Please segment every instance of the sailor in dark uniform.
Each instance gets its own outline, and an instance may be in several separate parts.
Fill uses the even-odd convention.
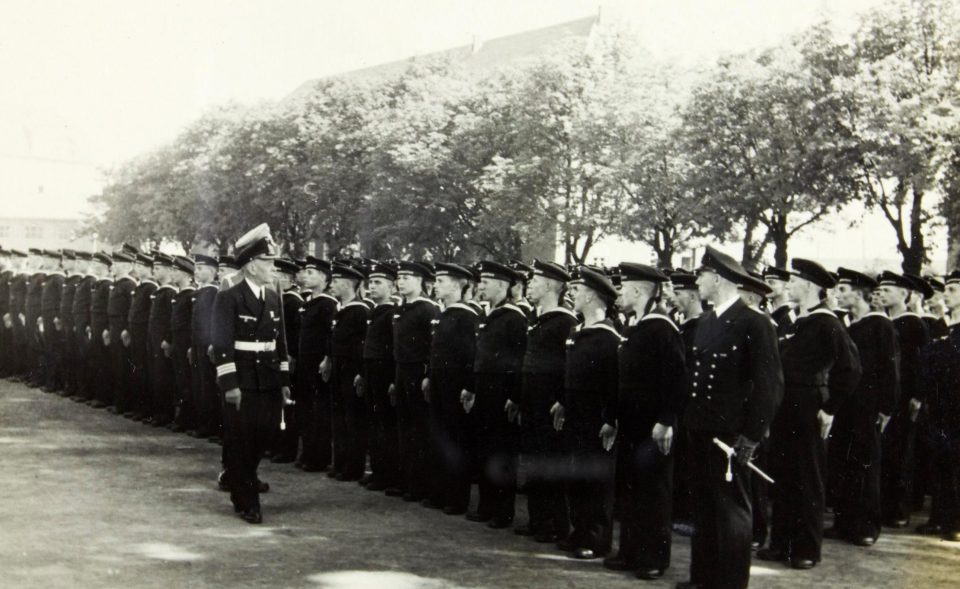
[[[110,339],[108,311],[109,300],[113,287],[113,280],[111,276],[112,258],[109,254],[102,252],[94,255],[96,271],[99,279],[96,284],[91,301],[90,316],[90,331],[88,335],[91,341],[90,356],[89,388],[92,399],[91,405],[98,408],[105,407],[113,402],[113,386],[114,382],[112,366],[109,353]]]
[[[831,487],[834,491],[834,526],[824,532],[825,537],[846,540],[860,546],[871,546],[879,536],[882,522],[880,488],[881,433],[896,408],[899,391],[899,349],[896,332],[892,322],[885,314],[870,310],[869,297],[879,284],[873,277],[845,268],[839,268],[838,301],[849,313],[850,321],[848,331],[859,353],[862,375],[855,393],[842,402],[831,430],[829,445]]]
[[[622,263],[619,267],[622,310],[631,313],[633,318],[623,332],[623,340],[619,348],[617,417],[618,435],[617,465],[618,481],[617,499],[622,517],[619,554],[604,561],[604,565],[615,570],[633,570],[640,579],[653,580],[661,577],[670,564],[673,491],[674,440],[678,419],[683,410],[688,392],[684,345],[679,330],[660,303],[662,285],[670,279],[654,267],[634,263]]]
[[[150,360],[149,372],[151,385],[152,413],[151,424],[157,427],[172,427],[176,407],[175,380],[169,349],[171,340],[172,301],[176,293],[176,287],[171,284],[173,258],[158,251],[154,256],[154,276],[159,285],[151,296],[151,308],[148,321],[148,329]]]
[[[25,382],[28,378],[28,332],[26,326],[25,308],[28,283],[32,274],[29,253],[18,250],[11,250],[16,262],[16,274],[11,278],[10,293],[10,311],[15,352],[14,363],[14,372],[18,381]]]
[[[567,336],[563,400],[553,411],[555,427],[565,433],[568,454],[569,482],[567,486],[571,530],[567,537],[557,543],[559,549],[571,552],[574,558],[587,559],[602,557],[609,552],[612,543],[616,453],[614,447],[617,431],[618,351],[621,339],[610,318],[615,311],[614,304],[618,296],[616,288],[606,275],[583,266],[573,281],[574,311],[585,319]]]
[[[767,297],[771,316],[777,325],[778,337],[782,337],[798,317],[794,305],[790,300],[786,289],[786,285],[790,278],[790,272],[784,269],[773,266],[767,266],[762,273],[764,281],[771,290]]]
[[[132,366],[131,387],[131,402],[130,417],[141,421],[148,420],[152,414],[151,384],[149,370],[151,362],[148,327],[151,307],[152,297],[159,285],[153,280],[153,257],[139,250],[136,254],[136,264],[138,282],[130,301],[126,333],[121,333],[121,338],[128,348]]]
[[[368,294],[375,305],[369,314],[364,342],[364,373],[362,385],[363,393],[371,421],[369,431],[369,447],[371,475],[364,486],[371,491],[400,490],[400,467],[397,446],[397,435],[396,408],[391,404],[388,391],[395,377],[393,358],[393,330],[392,325],[394,310],[393,296],[398,269],[389,264],[373,261],[367,267]]]
[[[124,413],[132,409],[131,389],[132,374],[129,348],[121,334],[128,329],[129,312],[133,294],[137,285],[137,280],[134,274],[135,253],[136,249],[124,243],[124,247],[113,255],[113,269],[115,280],[108,300],[108,315],[110,340],[109,349],[113,378],[113,391],[114,395],[108,410],[113,413]]]
[[[288,352],[291,358],[290,372],[291,388],[295,400],[296,384],[298,375],[297,362],[300,333],[301,311],[303,303],[296,281],[296,277],[301,269],[295,261],[281,257],[274,262],[277,268],[278,283],[282,296]],[[299,438],[297,420],[297,405],[291,405],[285,408],[284,419],[285,427],[279,434],[272,450],[271,463],[294,463],[297,457]]]
[[[77,285],[71,310],[74,324],[73,335],[76,362],[74,368],[75,390],[72,396],[72,400],[81,401],[89,397],[89,358],[90,338],[89,338],[91,303],[97,279],[90,267],[97,265],[93,260],[93,254],[89,252],[78,252],[78,270],[83,275]]]
[[[212,328],[214,352],[219,387],[224,393],[225,466],[233,505],[236,513],[248,523],[257,524],[262,522],[257,469],[264,451],[279,429],[282,405],[290,400],[288,359],[282,314],[280,294],[268,287],[274,283],[275,251],[268,227],[262,224],[236,241],[237,262],[244,278],[236,285],[218,293],[215,300]]]
[[[10,311],[10,283],[15,273],[11,261],[12,255],[10,251],[0,247],[0,318],[2,322],[0,326],[0,376],[5,378],[12,375],[11,368],[14,353],[12,336],[13,320]]]
[[[936,533],[946,540],[960,543],[960,324],[954,322],[949,328],[948,336],[932,341],[922,352],[922,384],[927,392],[930,445],[935,476],[928,534]],[[960,271],[955,271],[946,277],[944,302],[952,318],[960,317]]]
[[[884,525],[901,529],[908,525],[912,507],[914,448],[916,433],[916,422],[923,404],[924,392],[920,384],[920,352],[930,341],[928,326],[920,316],[907,310],[910,298],[920,296],[913,281],[896,273],[885,271],[880,275],[879,300],[891,318],[897,331],[900,349],[900,394],[897,408],[882,436],[882,493]]]
[[[529,281],[534,274],[534,267],[528,264],[518,260],[512,260],[509,265],[523,276],[523,280],[519,282],[511,287],[510,299],[513,304],[521,309],[527,316],[529,322],[535,318],[537,311],[527,298],[527,290]]]
[[[758,551],[758,558],[765,560],[788,560],[794,569],[811,569],[821,558],[825,504],[826,463],[824,441],[829,433],[836,411],[857,385],[861,372],[856,350],[839,319],[825,304],[825,290],[836,286],[833,276],[820,265],[812,261],[796,258],[792,263],[794,274],[788,284],[790,298],[798,304],[799,317],[779,345],[785,383],[785,396],[770,431],[770,467],[777,482],[774,492],[770,547]]]
[[[196,437],[197,417],[196,404],[192,394],[192,373],[190,361],[192,308],[195,289],[192,283],[195,266],[193,260],[185,256],[175,256],[171,270],[172,284],[178,289],[171,301],[171,308],[169,352],[174,374],[176,416],[172,431],[184,431]]]
[[[422,388],[423,379],[427,376],[430,354],[430,342],[432,322],[440,313],[436,303],[423,295],[423,283],[432,277],[432,273],[425,264],[405,261],[400,263],[397,282],[398,293],[403,297],[403,303],[395,309],[393,317],[393,347],[396,373],[390,395],[396,399],[400,463],[403,474],[402,480],[404,501],[423,501],[429,489],[430,477],[428,470],[428,408]]]
[[[53,392],[59,390],[62,385],[59,372],[60,356],[62,351],[60,343],[60,334],[57,326],[60,322],[59,313],[63,287],[65,276],[62,270],[61,263],[62,256],[60,251],[44,250],[43,254],[45,262],[45,276],[42,284],[40,308],[39,334],[41,345],[41,386],[45,392]]]
[[[191,360],[193,373],[192,384],[197,405],[198,437],[216,440],[220,439],[220,403],[219,394],[216,384],[216,371],[213,360],[211,324],[210,320],[218,287],[215,281],[217,272],[217,259],[203,254],[194,254],[195,263],[194,278],[197,286],[193,294],[191,318]]]
[[[443,509],[449,516],[466,514],[470,498],[471,480],[471,463],[468,445],[469,422],[460,401],[461,390],[472,388],[473,366],[475,358],[476,334],[479,316],[476,310],[462,302],[463,292],[468,289],[472,274],[471,270],[458,264],[437,263],[435,293],[444,310],[433,320],[429,372],[423,386],[429,402],[429,446],[432,456],[431,464],[435,474],[435,482],[424,502],[425,506]]]
[[[74,327],[73,307],[77,286],[83,277],[77,270],[79,263],[76,252],[72,250],[63,250],[63,267],[66,277],[63,285],[58,316],[59,320],[58,332],[60,351],[60,364],[59,369],[63,385],[61,395],[68,397],[76,393],[76,378],[77,350]]]
[[[330,355],[332,323],[339,305],[336,299],[327,292],[330,281],[331,269],[330,262],[307,255],[305,267],[301,274],[304,287],[311,292],[304,302],[301,312],[298,365],[300,378],[296,379],[298,412],[298,423],[302,444],[301,454],[295,465],[307,472],[319,472],[327,469],[332,459],[331,418],[331,392],[328,373],[326,381],[321,377],[320,368]]]
[[[752,531],[750,477],[746,464],[769,428],[783,395],[783,382],[775,330],[767,318],[744,305],[737,293],[737,285],[746,273],[740,265],[728,255],[708,246],[697,278],[701,297],[713,304],[713,309],[699,320],[691,358],[687,359],[691,381],[690,397],[684,417],[690,444],[691,470],[697,474],[693,487],[695,528],[691,545],[691,580],[677,585],[682,588],[715,586],[745,589],[749,581]],[[736,457],[730,460],[714,442],[715,438],[736,450]]]
[[[336,479],[342,481],[359,481],[364,475],[366,466],[368,421],[365,404],[362,396],[363,346],[370,308],[360,297],[360,289],[365,277],[361,271],[348,264],[333,264],[330,292],[338,299],[339,309],[334,317],[331,344],[331,371],[332,399],[334,403],[334,470],[337,474]]]
[[[562,435],[554,427],[551,410],[558,404],[563,404],[566,348],[566,340],[578,321],[574,313],[560,304],[571,276],[564,267],[551,262],[535,260],[527,291],[527,295],[538,311],[527,330],[527,342],[523,361],[520,403],[521,429],[520,449],[525,480],[529,522],[527,526],[514,528],[516,534],[533,536],[536,541],[543,543],[555,543],[569,534],[569,519],[564,489],[565,453]]]

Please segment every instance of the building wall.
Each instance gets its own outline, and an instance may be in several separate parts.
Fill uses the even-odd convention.
[[[81,235],[82,224],[80,220],[72,219],[25,218],[0,217],[0,246],[9,249],[19,249],[25,251],[29,248],[56,249],[70,249],[92,251],[104,246],[93,237],[88,235]]]

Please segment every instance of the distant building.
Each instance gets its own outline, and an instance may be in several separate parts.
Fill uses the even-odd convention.
[[[72,249],[92,251],[98,248],[97,240],[91,236],[82,234],[82,222],[77,219],[32,218],[0,217],[0,246],[9,249],[19,249],[25,251],[30,248],[53,249]]]

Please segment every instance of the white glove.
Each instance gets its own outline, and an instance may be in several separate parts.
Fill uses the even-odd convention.
[[[922,407],[922,402],[915,398],[911,398],[909,403],[910,419],[911,422],[916,422],[920,411]]]
[[[616,427],[605,423],[600,430],[599,436],[602,440],[603,449],[609,452],[612,448],[615,442],[617,431]]]
[[[657,422],[652,429],[651,436],[656,443],[660,451],[664,455],[668,455],[672,449],[673,431],[672,426],[666,426]]]
[[[474,405],[475,401],[475,394],[474,394],[464,389],[461,392],[460,401],[463,406],[466,413],[470,413],[471,410]]]
[[[885,415],[881,413],[878,416],[877,424],[879,425],[881,435],[884,432],[890,421],[891,416]]]
[[[562,431],[565,417],[565,410],[562,404],[556,401],[551,408],[550,413],[553,417],[553,427],[558,432]]]
[[[820,425],[820,432],[822,440],[826,440],[832,427],[834,416],[819,409],[817,417]]]

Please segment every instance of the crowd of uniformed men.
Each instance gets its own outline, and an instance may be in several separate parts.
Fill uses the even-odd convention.
[[[809,260],[794,259],[791,270],[769,267],[758,275],[711,247],[695,273],[625,262],[614,268],[566,267],[546,261],[475,264],[279,258],[263,225],[237,240],[233,256],[174,256],[130,246],[107,252],[0,250],[0,370],[5,377],[146,423],[223,443],[220,489],[229,491],[236,513],[250,523],[262,522],[259,495],[270,487],[256,477],[261,457],[349,482],[497,529],[513,526],[517,493],[525,495],[529,519],[513,531],[583,558],[604,558],[608,569],[633,571],[640,579],[658,579],[670,564],[671,530],[692,535],[691,580],[682,587],[746,587],[752,555],[803,569],[820,561],[823,537],[872,546],[885,526],[904,527],[931,495],[930,516],[916,531],[960,542],[960,270],[940,280],[885,271],[878,276],[841,268],[834,273]],[[611,555],[615,519],[619,521],[619,551]],[[826,511],[834,513],[832,526],[824,530]],[[474,482],[480,496],[469,512]]]

